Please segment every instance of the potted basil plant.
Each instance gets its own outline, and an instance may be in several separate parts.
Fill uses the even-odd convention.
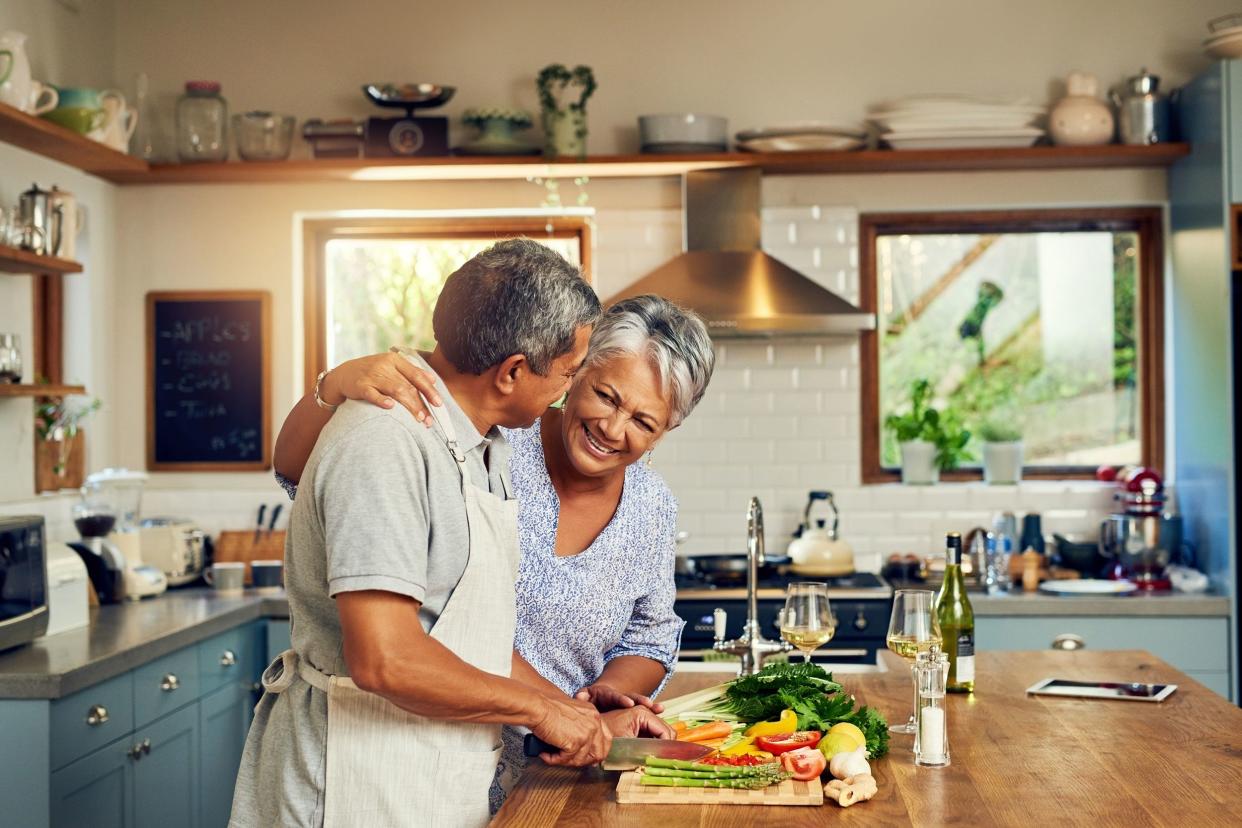
[[[1022,431],[1015,418],[995,414],[979,426],[979,437],[983,442],[982,453],[985,482],[989,485],[1015,484],[1021,481],[1022,474],[1024,445],[1022,439]]]
[[[969,454],[966,446],[970,438],[970,432],[964,429],[951,413],[943,414],[931,404],[933,391],[930,381],[919,378],[911,386],[911,406],[908,413],[888,415],[884,425],[893,431],[898,442],[902,459],[902,482],[907,485],[929,485],[939,482],[939,472],[956,468]]]

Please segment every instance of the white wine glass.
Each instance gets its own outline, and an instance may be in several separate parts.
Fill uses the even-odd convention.
[[[788,585],[785,605],[780,615],[781,637],[803,653],[804,663],[809,663],[813,651],[830,641],[834,637],[836,627],[829,601],[827,584],[815,582],[796,582]]]
[[[913,665],[918,653],[940,648],[942,644],[942,635],[934,610],[934,592],[926,590],[897,590],[894,595],[893,609],[886,641],[888,649]],[[907,722],[890,726],[890,733],[913,734],[915,730],[915,718],[913,712]],[[913,706],[917,707],[917,697]]]

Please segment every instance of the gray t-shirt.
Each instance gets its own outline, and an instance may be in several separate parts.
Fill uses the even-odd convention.
[[[468,555],[468,526],[458,470],[439,428],[427,429],[399,405],[388,411],[360,402],[347,402],[336,412],[320,436],[305,469],[291,513],[285,556],[285,582],[289,601],[293,648],[322,672],[347,676],[339,618],[333,596],[346,591],[381,590],[409,596],[422,602],[420,618],[426,631],[433,625],[463,573]],[[230,826],[317,826],[322,824],[327,717],[327,696],[299,679],[280,695],[266,694],[258,705],[239,772]],[[483,437],[441,384],[437,382],[473,484],[509,498],[508,447],[496,428]]]

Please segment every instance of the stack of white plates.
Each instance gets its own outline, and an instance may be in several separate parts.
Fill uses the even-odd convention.
[[[1242,14],[1232,14],[1216,18],[1208,23],[1211,35],[1203,41],[1204,52],[1213,57],[1223,59],[1232,59],[1242,57]]]
[[[1015,147],[1029,146],[1044,136],[1044,130],[1035,124],[1044,113],[1044,108],[1024,102],[994,101],[964,96],[926,96],[908,98],[879,106],[869,112],[869,118],[881,131],[880,137],[895,149],[917,149]]]
[[[740,150],[759,152],[835,151],[852,150],[864,146],[866,142],[866,131],[860,124],[836,125],[819,122],[801,122],[783,125],[743,131],[736,134],[737,145]]]

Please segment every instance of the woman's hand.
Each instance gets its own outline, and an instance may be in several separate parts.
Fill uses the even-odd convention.
[[[429,427],[431,423],[430,414],[419,395],[420,391],[433,406],[443,405],[435,386],[433,376],[410,362],[399,354],[389,352],[350,360],[329,371],[322,383],[321,396],[325,403],[336,405],[348,399],[365,401],[382,408],[391,409],[396,401],[404,406],[415,418]]]
[[[676,738],[675,730],[646,707],[639,706],[621,710],[615,710],[602,714],[602,719],[606,728],[613,737],[633,737]]]
[[[639,706],[649,709],[656,713],[663,712],[663,705],[642,694],[623,692],[605,683],[597,682],[585,687],[576,694],[575,698],[593,704],[598,710],[603,711],[632,708]]]

